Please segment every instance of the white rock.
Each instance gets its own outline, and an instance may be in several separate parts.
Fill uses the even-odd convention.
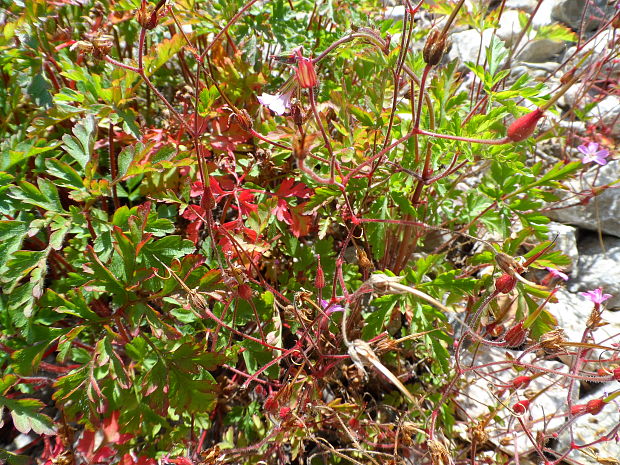
[[[552,17],[552,12],[556,4],[563,0],[542,0],[541,4],[536,12],[532,21],[532,26],[537,29],[543,26],[547,26],[556,23],[556,19]]]
[[[572,425],[575,442],[579,445],[588,444],[611,432],[620,422],[620,414],[617,402],[609,402],[599,414],[595,415],[586,414],[578,417]],[[600,465],[604,463],[611,463],[620,456],[620,448],[618,442],[611,437],[611,440],[599,443],[588,449],[590,453],[595,451],[594,456],[598,455],[598,459],[578,450],[571,451],[568,457],[581,464],[594,465]],[[591,400],[603,398],[605,392],[611,393],[617,390],[618,383],[614,381],[603,386],[578,400],[577,404],[582,405]],[[567,450],[571,441],[568,428],[559,435],[555,450],[561,453]],[[608,462],[604,461],[605,458],[611,459]]]
[[[497,36],[506,42],[506,46],[509,47],[522,31],[522,28],[519,21],[519,11],[513,10],[508,10],[503,13],[499,21],[499,27],[497,31]]]
[[[390,19],[396,21],[402,21],[405,15],[405,6],[403,5],[399,5],[395,6],[391,6],[385,9],[385,19]]]
[[[509,9],[522,10],[528,13],[532,12],[538,3],[537,0],[507,0],[505,4],[505,9]]]
[[[588,230],[597,231],[601,229],[603,233],[620,237],[620,189],[606,189],[605,191],[591,200],[585,205],[579,205],[547,212],[549,217],[562,223],[574,225]],[[615,182],[620,178],[620,160],[612,160],[607,165],[599,167],[591,166],[585,174],[577,179],[570,180],[565,184],[571,192],[589,191],[594,185],[599,186]],[[569,199],[561,202],[559,206],[572,204],[577,201],[572,193]]]
[[[586,328],[586,324],[592,312],[594,305],[589,299],[561,288],[556,293],[557,303],[548,303],[545,308],[557,319],[558,326],[564,329],[569,342],[581,342]],[[612,344],[620,342],[620,312],[614,312],[606,309],[602,315],[604,321],[608,324],[597,329],[593,334],[594,340],[588,341],[591,342],[601,344],[608,347]],[[589,358],[596,359],[602,350],[594,350]],[[568,357],[559,357],[566,363],[570,363],[571,359]],[[597,363],[590,366],[594,371],[600,367]],[[608,353],[602,355],[609,357]]]
[[[534,432],[544,429],[549,432],[561,426],[565,422],[561,416],[551,418],[556,412],[560,412],[566,403],[566,378],[555,374],[546,374],[532,380],[527,388],[518,390],[517,394],[509,398],[510,389],[498,397],[512,407],[517,402],[526,398],[525,394],[541,393],[532,401],[529,411],[523,416],[527,427]],[[501,370],[500,365],[491,365],[469,373],[465,378],[470,384],[463,388],[456,401],[461,408],[457,410],[457,414],[470,421],[489,414],[489,408],[501,406],[496,398],[502,389],[497,385],[507,384],[525,372],[518,373],[513,369]],[[487,429],[490,440],[507,452],[514,453],[515,443],[520,454],[525,454],[534,449],[519,424],[508,409],[501,408],[495,413],[502,421],[491,421]],[[478,349],[474,363],[477,366],[507,360],[507,354],[517,358],[521,352],[484,346]],[[542,360],[534,362],[539,366],[547,369],[567,371],[567,367],[559,362]],[[467,351],[460,362],[465,365],[471,365],[472,355]],[[518,431],[517,437],[511,437],[509,445],[504,442],[510,431]],[[531,362],[535,354],[526,354],[524,361]],[[545,428],[543,420],[546,416],[548,420]]]
[[[603,236],[605,251],[601,250],[599,239],[596,235],[591,235],[579,243],[579,257],[577,265],[579,279],[575,282],[571,282],[570,290],[574,292],[579,291],[586,291],[602,287],[605,293],[611,294],[612,298],[606,301],[607,308],[611,308],[620,307],[620,239],[609,236]]]
[[[558,250],[571,259],[572,265],[566,270],[572,270],[570,274],[570,279],[575,279],[578,273],[578,269],[577,265],[579,257],[579,253],[577,247],[577,237],[576,239],[577,228],[559,223],[552,222],[547,225],[549,229],[548,237],[551,240],[555,239],[555,244],[554,249]]]
[[[486,49],[490,44],[494,34],[493,29],[486,29],[482,33],[473,29],[455,33],[451,35],[451,41],[452,45],[447,57],[450,61],[458,59],[463,63],[470,61],[476,63],[478,60],[481,64],[485,58]]]

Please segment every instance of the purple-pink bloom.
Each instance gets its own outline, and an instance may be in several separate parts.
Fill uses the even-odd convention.
[[[608,294],[604,294],[601,287],[594,290],[585,292],[580,292],[579,294],[593,302],[595,304],[600,304],[612,297],[612,295]]]
[[[545,267],[549,273],[553,276],[561,279],[565,281],[568,281],[569,278],[568,278],[567,274],[564,273],[556,269],[548,267]]]
[[[587,144],[578,146],[577,148],[584,156],[582,160],[583,163],[589,163],[594,162],[600,165],[606,165],[607,161],[606,159],[609,155],[609,151],[605,149],[599,149],[599,144],[596,142],[590,142]]]
[[[330,306],[330,301],[322,299],[320,299],[320,303],[322,307],[325,311],[327,315],[331,315],[332,313],[340,311],[344,312],[346,310],[341,305],[335,304],[331,304]]]
[[[281,116],[290,108],[291,102],[291,97],[293,93],[294,89],[293,87],[289,92],[281,94],[277,94],[273,95],[265,93],[258,97],[259,102],[263,105],[267,107],[276,114]]]

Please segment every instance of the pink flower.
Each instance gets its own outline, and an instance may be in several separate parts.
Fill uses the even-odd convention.
[[[586,145],[581,145],[576,148],[584,155],[582,162],[585,163],[589,163],[594,162],[600,165],[606,165],[607,161],[606,159],[609,155],[609,151],[605,149],[599,149],[599,144],[595,142],[590,142]]]
[[[333,304],[329,301],[322,299],[320,299],[321,307],[325,310],[327,315],[331,315],[332,313],[341,311],[345,311],[345,308],[340,305],[333,303]]]
[[[586,298],[591,301],[595,304],[600,304],[612,297],[612,295],[603,293],[600,287],[594,290],[585,292],[580,292],[579,295]]]
[[[564,273],[556,269],[551,268],[549,267],[545,267],[549,273],[553,276],[561,279],[565,281],[568,281],[569,278],[568,278],[567,274]]]
[[[280,116],[287,112],[290,107],[291,103],[291,97],[295,88],[291,88],[289,92],[285,93],[272,95],[265,93],[258,97],[259,102],[263,105],[267,107],[276,114]]]

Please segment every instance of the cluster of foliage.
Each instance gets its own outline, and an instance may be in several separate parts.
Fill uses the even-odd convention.
[[[18,449],[1,451],[0,459],[19,465],[36,456],[39,463],[152,463],[161,458],[177,463],[381,463],[415,457],[416,462],[446,463],[489,450],[488,430],[505,435],[520,426],[530,431],[519,413],[528,409],[525,378],[549,374],[536,364],[566,349],[545,306],[555,291],[524,278],[527,269],[562,268],[570,263],[548,241],[544,208],[552,208],[565,181],[590,167],[580,161],[537,159],[533,146],[563,135],[557,121],[534,133],[540,117],[562,113],[553,105],[563,90],[584,76],[576,66],[559,86],[509,74],[513,51],[496,38],[465,75],[454,62],[441,61],[451,23],[472,23],[481,30],[496,25],[499,12],[482,10],[473,18],[462,11],[462,2],[406,2],[403,21],[383,20],[381,6],[370,0],[178,1],[119,0],[100,2],[24,0],[5,8],[0,46],[0,275],[2,445],[10,445],[19,433],[30,439]],[[483,418],[471,418],[476,433],[462,439],[452,432],[460,408],[455,396],[478,377],[482,361],[461,362],[465,353],[484,352],[490,346],[544,351],[533,361],[507,358],[498,368],[521,380],[510,387],[496,385],[497,402]],[[569,393],[580,379],[603,381],[617,378],[611,355],[603,372],[589,376],[580,362],[563,373],[568,402],[567,418],[596,413],[594,407],[578,409]],[[411,18],[422,9],[438,18],[452,14],[444,30],[420,28]],[[540,438],[529,435],[534,449],[555,464],[567,454],[549,455],[544,430]],[[559,26],[545,31],[553,38],[578,38]],[[497,413],[510,407],[518,421],[504,422]],[[497,464],[509,461],[509,452],[496,450]],[[422,41],[425,50],[415,52],[410,45]],[[563,117],[580,118],[577,109]],[[588,200],[605,189],[588,192]],[[584,348],[572,352],[585,359]]]

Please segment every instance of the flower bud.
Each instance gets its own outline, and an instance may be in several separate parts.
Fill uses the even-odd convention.
[[[279,411],[279,416],[281,419],[285,419],[290,413],[291,412],[291,408],[289,407],[281,407]]]
[[[578,404],[571,407],[570,413],[573,415],[579,415],[588,413],[592,415],[596,415],[601,412],[604,407],[605,407],[606,403],[603,399],[593,399],[584,404]]]
[[[538,122],[544,114],[540,108],[537,109],[515,120],[509,127],[507,133],[507,138],[514,142],[519,142],[525,140],[533,134],[536,128]]]
[[[498,292],[505,294],[507,294],[513,290],[516,284],[517,280],[515,276],[507,273],[505,273],[495,280],[495,287]]]
[[[251,287],[247,284],[243,283],[244,284],[239,285],[237,290],[240,297],[246,301],[250,301],[252,298],[252,291]]]
[[[253,123],[251,118],[249,114],[246,110],[242,109],[235,113],[234,112],[234,117],[241,128],[245,131],[250,132],[253,127]]]
[[[303,88],[311,88],[317,86],[317,77],[313,62],[310,58],[302,57],[301,50],[297,50],[297,65],[296,74],[299,85]]]
[[[523,327],[523,322],[519,322],[519,323],[510,328],[506,333],[504,337],[505,342],[508,347],[518,347],[522,345],[525,341],[529,332],[530,331]]]
[[[526,399],[518,402],[513,406],[513,410],[516,414],[521,415],[525,414],[527,410],[528,410],[530,405],[530,401]]]
[[[613,374],[614,379],[619,382],[620,382],[620,367],[616,367],[618,368],[614,368],[612,372]]]
[[[447,39],[447,35],[438,29],[437,28],[433,28],[428,35],[423,50],[423,59],[428,66],[435,66],[440,62],[445,52]]]
[[[318,289],[323,289],[325,286],[325,282],[324,273],[321,264],[319,255],[317,255],[318,264],[317,269],[315,280],[315,287]]]
[[[529,376],[517,376],[512,382],[512,386],[516,389],[522,389],[527,387],[530,383],[532,378]]]

